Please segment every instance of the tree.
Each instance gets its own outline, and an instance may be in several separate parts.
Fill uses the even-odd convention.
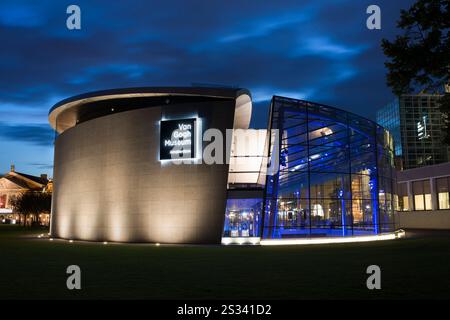
[[[27,225],[27,218],[31,217],[31,224],[38,224],[39,220],[39,214],[44,213],[50,213],[51,205],[51,194],[47,193],[37,192],[27,192],[11,200],[12,206],[15,212],[23,217],[22,221],[25,226]]]
[[[431,92],[443,92],[444,85],[450,85],[450,0],[419,0],[407,10],[402,10],[397,26],[403,30],[403,35],[397,36],[393,42],[383,39],[382,48],[388,60],[385,64],[388,70],[387,83],[396,95],[420,91]],[[450,127],[448,119],[450,112],[450,94],[446,92],[440,102],[441,111],[446,115],[446,126],[444,134],[444,142],[450,145]]]

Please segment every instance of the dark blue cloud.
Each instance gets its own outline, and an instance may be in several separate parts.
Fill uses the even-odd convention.
[[[255,102],[253,126],[265,127],[269,101],[272,94],[292,96],[337,106],[373,118],[377,109],[393,98],[385,83],[384,57],[380,47],[381,38],[391,38],[396,34],[395,24],[401,8],[408,8],[413,0],[377,1],[382,11],[382,30],[371,31],[366,28],[366,9],[370,2],[349,0],[219,1],[189,0],[105,2],[101,1],[80,0],[75,3],[81,7],[82,30],[70,31],[66,28],[66,9],[69,3],[46,0],[39,1],[3,0],[0,4],[0,38],[2,42],[0,53],[0,138],[50,146],[46,114],[51,105],[59,99],[84,92],[117,87],[179,85],[202,83],[237,85],[251,89]]]
[[[42,163],[30,162],[31,163],[27,163],[27,165],[32,166],[39,169],[44,170],[49,170],[53,169],[53,165],[51,164],[46,163]]]
[[[9,141],[14,141],[20,143],[28,143],[37,145],[42,146],[49,146],[53,145],[54,132],[48,125],[42,124],[20,125],[13,125],[7,124],[0,122],[0,137]]]

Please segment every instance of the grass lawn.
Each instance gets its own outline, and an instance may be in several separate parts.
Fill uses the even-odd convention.
[[[450,298],[450,233],[441,233],[398,240],[367,243],[279,247],[197,246],[168,246],[84,243],[73,243],[36,239],[36,235],[45,231],[24,229],[20,227],[0,225],[0,299],[20,298],[25,299],[64,299],[81,298],[106,299],[110,298],[131,299],[276,299],[416,298]],[[80,265],[82,272],[82,290],[66,290],[66,267],[71,264]],[[366,287],[366,267],[372,264],[380,265],[382,272],[382,289],[369,291]]]

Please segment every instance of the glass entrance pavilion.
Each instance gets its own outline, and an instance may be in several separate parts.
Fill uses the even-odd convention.
[[[263,239],[299,239],[325,237],[343,237],[377,235],[394,231],[394,162],[393,139],[389,132],[374,122],[363,117],[331,107],[306,101],[274,96],[271,103],[265,150],[268,166],[273,170],[260,169],[259,182],[264,175],[266,181],[252,189],[261,188],[261,198],[229,197],[225,220],[224,237],[244,237],[251,236]]]

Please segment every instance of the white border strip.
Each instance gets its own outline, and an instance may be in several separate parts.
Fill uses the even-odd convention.
[[[261,240],[260,243],[262,245],[272,246],[277,245],[296,245],[319,244],[346,243],[366,242],[375,241],[388,240],[392,240],[403,237],[405,233],[404,232],[371,236],[342,237],[335,238],[301,239],[277,239]]]
[[[224,245],[231,245],[229,244],[236,245],[255,245],[260,244],[260,237],[222,237],[221,243]]]
[[[301,239],[270,239],[262,240],[258,237],[238,237],[234,238],[230,237],[222,237],[222,245],[247,245],[251,244],[254,245],[259,244],[264,246],[287,245],[299,245],[322,244],[345,243],[349,243],[366,242],[375,241],[390,240],[399,239],[405,237],[405,231],[401,229],[393,233],[379,235],[367,236],[342,237],[330,238],[323,238]]]

